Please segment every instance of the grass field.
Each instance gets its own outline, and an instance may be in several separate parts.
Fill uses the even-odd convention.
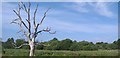
[[[48,50],[36,50],[35,52],[35,56],[117,56],[118,54],[118,50],[105,50],[91,51],[62,51]],[[5,54],[2,55],[5,56],[28,56],[29,54],[29,50],[19,49],[5,49]]]

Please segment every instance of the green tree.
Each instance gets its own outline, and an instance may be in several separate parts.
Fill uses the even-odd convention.
[[[16,45],[19,46],[25,43],[25,40],[23,39],[17,39],[16,41]]]
[[[98,48],[99,49],[104,49],[103,45],[105,44],[102,42],[97,42],[96,45]]]
[[[120,37],[117,41],[117,44],[119,50],[120,48]]]
[[[59,42],[60,42],[57,38],[53,38],[53,39],[48,42],[48,44],[51,46],[47,46],[46,49],[51,50],[57,50]]]
[[[96,45],[95,46],[92,42],[82,41],[80,42],[79,43],[79,50],[97,50],[98,49]]]
[[[80,47],[78,42],[73,42],[73,43],[70,47],[71,52],[72,51],[77,51],[81,49],[79,49]]]
[[[14,38],[8,38],[8,40],[7,41],[2,43],[3,47],[6,49],[13,49],[14,47],[13,42],[14,44]]]
[[[110,44],[108,44],[109,49],[114,50],[112,49],[117,49],[118,47],[116,44],[112,43]]]
[[[73,41],[72,43],[72,40],[68,39],[67,39],[60,41],[60,42],[57,47],[57,50],[69,50],[71,45],[72,45]]]

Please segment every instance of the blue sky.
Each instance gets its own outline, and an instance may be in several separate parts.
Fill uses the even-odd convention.
[[[119,2],[119,0],[19,0],[20,1],[26,2],[30,1],[31,2]],[[17,2],[19,1],[18,0],[0,0],[3,2]]]
[[[46,41],[50,40],[55,37],[59,39],[60,40],[62,40],[66,38],[69,38],[73,40],[82,41],[84,40],[93,42],[97,42],[101,41],[106,42],[112,42],[118,39],[118,6],[116,2],[43,2],[39,3],[39,6],[37,14],[37,22],[39,22],[47,8],[51,8],[49,12],[48,11],[47,16],[44,21],[42,26],[38,29],[43,29],[47,27],[51,27],[52,29],[52,31],[58,31],[56,32],[58,33],[54,34],[43,33],[38,36],[36,40],[41,41]],[[17,3],[8,2],[4,2],[2,5],[2,35],[3,41],[6,41],[8,37],[20,38],[18,37],[24,38],[24,36],[19,36],[16,32],[20,31],[19,30],[17,26],[18,25],[12,24],[9,23],[16,18],[18,17],[14,14],[13,9],[17,9]],[[31,9],[33,12],[36,6],[36,3],[32,3]],[[25,12],[23,11],[21,12],[24,14],[20,15],[24,18],[26,18]],[[34,12],[30,13],[33,14],[33,13]]]

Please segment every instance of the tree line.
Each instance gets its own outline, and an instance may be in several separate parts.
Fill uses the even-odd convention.
[[[97,50],[101,49],[106,50],[112,50],[119,49],[120,47],[117,45],[120,45],[120,39],[117,40],[112,43],[102,42],[96,42],[96,43],[85,41],[81,41],[77,42],[75,39],[74,41],[70,39],[66,39],[62,40],[61,41],[56,38],[53,38],[53,39],[46,42],[37,42],[39,41],[35,42],[41,44],[35,47],[37,50],[69,50],[73,51],[88,50]],[[7,38],[9,39],[5,42],[2,42],[2,45],[3,49],[15,49],[15,45],[18,46],[22,45],[24,43],[29,43],[23,39],[20,39],[14,40],[14,38]],[[19,49],[29,49],[29,46],[24,46]]]

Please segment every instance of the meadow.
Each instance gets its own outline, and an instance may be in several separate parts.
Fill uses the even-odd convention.
[[[103,50],[89,51],[71,51],[57,50],[35,50],[35,56],[118,56],[118,50]],[[25,49],[3,49],[5,50],[5,54],[1,54],[4,56],[28,56],[29,54],[29,50]]]

